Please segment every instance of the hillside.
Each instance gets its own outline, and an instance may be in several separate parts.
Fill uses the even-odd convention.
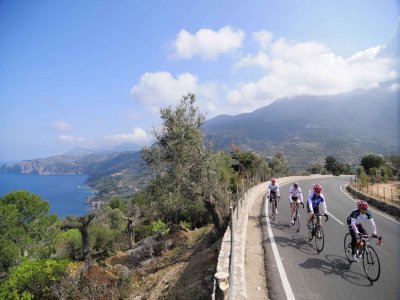
[[[74,149],[62,155],[23,161],[10,164],[5,164],[0,167],[0,172],[5,173],[20,173],[46,175],[63,174],[84,174],[88,175],[87,184],[96,191],[96,196],[99,197],[110,195],[121,196],[131,195],[146,186],[150,176],[150,170],[142,159],[140,152],[136,151],[117,152],[107,153],[92,153],[90,150]]]
[[[204,128],[207,138],[216,149],[229,149],[230,144],[235,144],[244,149],[253,150],[268,155],[273,155],[278,151],[282,151],[292,167],[305,168],[311,162],[322,162],[327,155],[332,155],[345,162],[358,164],[361,157],[368,153],[392,154],[400,152],[399,117],[400,107],[399,94],[389,91],[387,84],[383,87],[367,91],[357,91],[346,94],[331,96],[300,96],[278,100],[267,106],[250,113],[241,114],[236,116],[218,116],[206,122]]]

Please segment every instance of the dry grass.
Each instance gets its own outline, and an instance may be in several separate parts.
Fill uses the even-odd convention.
[[[220,238],[218,241],[212,230],[212,226],[187,232],[181,231],[166,237],[173,240],[173,247],[165,251],[162,255],[149,260],[146,265],[131,270],[131,274],[130,278],[131,286],[128,299],[210,299],[213,289],[213,278],[216,268],[220,243]],[[107,264],[112,266],[118,264],[129,266],[129,256],[124,253],[120,253],[107,261]]]

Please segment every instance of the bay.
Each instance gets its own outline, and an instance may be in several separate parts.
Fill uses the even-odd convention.
[[[0,197],[3,197],[11,191],[22,190],[26,190],[30,192],[41,196],[43,201],[44,199],[50,203],[50,213],[55,213],[61,218],[68,216],[81,216],[88,213],[90,207],[86,203],[87,198],[93,195],[93,192],[84,183],[87,178],[87,175],[48,175],[44,176],[33,174],[20,174],[0,173]]]

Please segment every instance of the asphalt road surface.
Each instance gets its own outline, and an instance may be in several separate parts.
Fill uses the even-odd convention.
[[[261,222],[268,228],[264,232],[263,242],[266,249],[267,276],[271,299],[380,299],[384,300],[395,299],[400,299],[400,223],[382,213],[372,208],[372,214],[377,226],[378,235],[383,235],[383,245],[378,247],[373,240],[371,244],[375,249],[379,257],[381,265],[381,275],[377,282],[372,282],[367,278],[362,267],[362,262],[354,263],[349,263],[344,252],[344,236],[348,231],[346,220],[351,211],[356,208],[356,202],[341,191],[341,186],[348,183],[349,177],[345,176],[336,177],[317,180],[323,187],[322,192],[325,196],[330,217],[328,222],[323,221],[322,224],[325,235],[325,247],[319,254],[315,247],[314,240],[309,242],[306,225],[306,209],[300,209],[301,219],[301,226],[299,234],[291,224],[288,192],[291,184],[280,186],[281,199],[278,205],[279,214],[274,222],[267,217]],[[299,184],[302,189],[305,203],[309,192],[316,180],[312,180],[300,180]],[[367,232],[371,234],[371,229],[367,221],[363,225]]]

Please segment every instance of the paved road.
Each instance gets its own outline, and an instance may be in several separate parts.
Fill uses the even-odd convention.
[[[265,219],[262,223],[269,228],[273,235],[264,232],[263,242],[267,253],[266,260],[270,292],[272,299],[286,299],[292,297],[292,299],[370,299],[400,299],[400,224],[378,213],[373,211],[373,216],[378,229],[378,233],[384,236],[384,243],[380,248],[375,246],[381,262],[381,275],[378,281],[373,283],[369,281],[362,268],[362,263],[349,263],[344,255],[343,242],[344,236],[348,231],[345,223],[347,217],[356,206],[355,202],[341,191],[340,186],[348,182],[349,177],[339,176],[341,177],[326,178],[318,181],[323,187],[323,192],[327,200],[328,209],[329,213],[338,219],[342,224],[331,217],[327,223],[323,222],[323,227],[325,235],[325,246],[322,252],[318,253],[313,243],[308,241],[305,222],[306,210],[301,209],[302,221],[302,227],[299,233],[291,226],[288,193],[290,184],[281,186],[281,200],[278,207],[279,213],[275,222]],[[300,180],[299,182],[305,196],[305,201],[309,190],[312,186],[314,180]],[[277,261],[274,254],[274,245],[276,245],[275,253],[279,252]],[[369,224],[365,222],[365,227],[370,234]],[[280,272],[278,266],[282,266]]]

